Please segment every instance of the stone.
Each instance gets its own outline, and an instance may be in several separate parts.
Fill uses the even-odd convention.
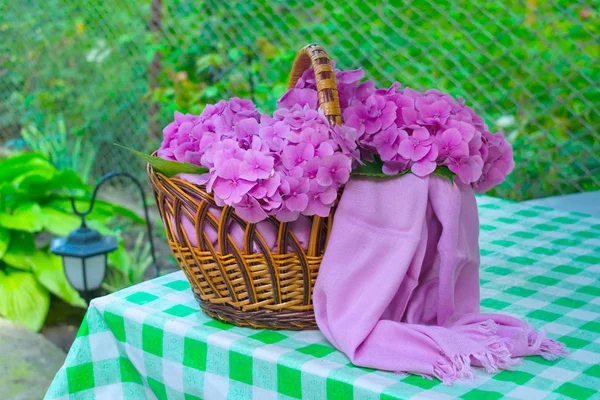
[[[0,318],[0,400],[21,400],[42,399],[54,376],[64,362],[66,354],[41,335],[13,322]]]

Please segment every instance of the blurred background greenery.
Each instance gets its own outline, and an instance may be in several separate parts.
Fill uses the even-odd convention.
[[[0,6],[0,144],[14,149],[31,148],[49,157],[59,168],[76,169],[88,183],[106,171],[124,169],[144,175],[142,164],[111,144],[117,142],[148,152],[158,147],[161,127],[167,124],[176,110],[198,114],[205,105],[234,95],[253,99],[264,111],[270,111],[284,90],[294,53],[307,42],[323,44],[342,69],[362,68],[383,87],[396,81],[419,90],[434,88],[461,96],[483,115],[492,130],[504,130],[515,148],[517,168],[507,181],[492,193],[513,201],[600,188],[600,44],[600,21],[597,1],[424,0],[367,2],[362,0],[332,1],[288,0],[207,1],[177,0],[93,0],[84,2],[64,0],[9,0]]]

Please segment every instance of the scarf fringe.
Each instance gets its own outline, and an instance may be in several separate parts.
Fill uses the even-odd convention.
[[[568,356],[569,354],[564,344],[547,337],[544,330],[536,331],[532,328],[528,328],[531,329],[527,332],[528,344],[536,354],[547,360],[555,360],[559,358]]]
[[[510,370],[514,369],[514,366],[519,363],[519,359],[512,358],[508,340],[495,335],[492,336],[486,341],[485,346],[488,352],[484,353],[481,357],[476,354],[473,355],[483,366],[487,373],[492,374],[499,372],[501,370]]]
[[[471,359],[475,359],[480,363],[487,373],[492,374],[499,372],[501,370],[511,370],[520,361],[512,358],[508,340],[497,335],[498,326],[493,320],[487,320],[474,325],[476,335],[471,335],[464,333],[483,346],[485,351],[466,354],[458,354],[451,358],[444,354],[436,360],[436,364],[433,368],[433,376],[441,380],[444,384],[449,385],[459,379],[466,379],[471,380],[475,377],[475,373],[471,364]]]
[[[462,379],[472,380],[475,375],[474,371],[471,366],[470,357],[471,356],[462,354],[456,356],[451,359],[443,353],[441,358],[439,358],[433,368],[433,375],[440,380],[446,385],[451,385],[455,380]]]
[[[546,336],[543,330],[539,332],[528,326],[524,329],[513,339],[503,338],[498,335],[498,324],[490,319],[471,326],[466,330],[462,330],[462,334],[477,342],[486,349],[482,352],[474,352],[466,354],[458,354],[451,357],[442,353],[433,367],[433,376],[441,380],[444,384],[449,385],[459,379],[474,379],[475,373],[471,364],[472,358],[480,363],[487,373],[493,374],[503,370],[512,370],[520,360],[511,356],[511,349],[515,340],[527,343],[533,354],[537,354],[548,360],[554,360],[568,355],[565,345]]]

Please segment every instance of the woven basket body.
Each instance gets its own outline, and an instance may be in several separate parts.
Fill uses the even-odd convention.
[[[306,235],[299,238],[293,226],[299,222],[282,223],[272,217],[258,224],[247,223],[238,216],[231,207],[217,207],[212,194],[206,192],[205,187],[157,173],[149,166],[148,173],[165,227],[170,248],[189,281],[201,308],[210,316],[229,323],[256,328],[301,330],[316,328],[312,302],[312,292],[331,227],[333,213],[327,218],[302,216]],[[299,52],[292,69],[289,87],[293,87],[304,71],[312,66],[315,71],[320,106],[331,124],[341,123],[340,110],[334,72],[327,53],[319,45],[308,45]],[[266,238],[265,229],[272,233],[271,238]]]

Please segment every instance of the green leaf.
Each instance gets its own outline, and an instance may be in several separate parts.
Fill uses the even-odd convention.
[[[1,261],[8,248],[10,241],[10,232],[8,229],[0,227],[0,259]]]
[[[71,195],[89,191],[89,187],[81,178],[77,173],[71,170],[66,170],[64,171],[57,171],[49,181],[43,183],[32,189],[41,195],[48,194],[52,192],[62,193]]]
[[[40,206],[38,204],[29,202],[21,205],[14,210],[11,214],[5,213],[0,213],[0,226],[11,229],[29,232],[38,232],[43,229],[45,222],[45,217]]]
[[[159,157],[155,157],[123,146],[116,144],[115,145],[123,148],[138,156],[150,164],[154,170],[163,174],[168,177],[171,177],[180,173],[199,174],[203,174],[208,172],[207,168],[185,162],[184,163],[173,161],[163,159]]]
[[[128,267],[130,263],[130,258],[127,252],[123,246],[119,246],[118,250],[111,252],[108,256],[108,264],[110,269],[119,271],[123,274],[127,274],[128,270]]]
[[[454,179],[455,175],[452,171],[451,172],[447,166],[436,166],[438,167],[434,170],[433,174],[449,179],[452,184],[454,184]]]
[[[81,225],[81,218],[80,218],[72,213],[68,213],[61,211],[49,206],[43,206],[42,211],[45,216],[44,229],[55,235],[62,236],[67,236],[72,231]]]
[[[383,161],[377,156],[374,156],[374,160],[370,162],[360,165],[351,172],[351,176],[368,176],[384,178],[388,178],[401,176],[410,173],[408,169],[400,172],[394,175],[390,175],[383,173],[382,169],[383,165]],[[452,171],[449,170],[447,166],[439,166],[434,170],[433,174],[449,179],[453,184],[455,175]]]
[[[114,219],[114,213],[111,208],[108,208],[100,206],[95,206],[91,213],[86,217],[86,221],[96,220],[104,223]],[[60,197],[56,197],[44,204],[44,207],[52,208],[67,214],[73,214],[70,198]],[[86,210],[89,206],[89,199],[80,199],[76,198],[75,202],[78,210]],[[97,201],[97,205],[102,203]]]
[[[207,86],[202,93],[204,97],[209,98],[213,98],[218,95],[219,91],[219,90],[217,87],[213,86]]]
[[[115,291],[142,282],[145,274],[149,267],[152,266],[152,259],[150,246],[147,240],[144,232],[140,232],[132,246],[130,242],[127,251],[122,245],[122,239],[119,240],[120,244],[119,249],[113,252],[108,255],[108,264],[109,268],[106,279],[103,285],[108,291]]]
[[[12,267],[23,270],[28,271],[30,270],[29,256],[37,251],[35,244],[34,234],[18,231],[12,231],[11,234],[9,246],[4,254],[2,261]]]
[[[43,251],[38,251],[29,257],[30,265],[32,266],[34,274],[42,285],[53,294],[70,304],[74,306],[85,307],[85,302],[67,280],[64,270],[61,257],[56,256],[50,253]]]
[[[35,279],[34,275],[29,272],[18,271],[9,269],[5,271],[0,270],[0,314],[11,320],[19,322],[25,326],[35,331],[39,331],[43,325],[49,309],[50,296],[48,291]]]
[[[228,51],[228,55],[231,60],[235,62],[239,60],[243,57],[243,53],[240,50],[233,48]]]
[[[136,213],[128,208],[117,204],[107,202],[100,200],[96,200],[95,208],[104,209],[112,215],[119,215],[132,221],[139,224],[145,224],[145,219],[141,217]]]
[[[27,191],[35,190],[37,186],[45,183],[49,181],[53,178],[56,173],[56,169],[52,165],[47,165],[43,167],[39,166],[34,169],[28,171],[16,177],[12,180],[12,184],[17,188]]]
[[[39,169],[55,169],[53,165],[49,163],[45,157],[38,153],[21,153],[0,161],[0,182],[12,182],[12,180],[31,171]]]
[[[105,235],[114,235],[114,230],[108,227],[103,223],[99,221],[95,220],[86,220],[87,222],[87,226],[92,229],[97,230],[100,234]]]
[[[359,164],[351,173],[351,175],[365,176],[388,177],[390,176],[382,173],[383,162],[379,157],[375,156],[373,162],[366,162],[363,164]]]
[[[409,170],[402,171],[395,175],[385,174],[382,170],[383,162],[378,156],[374,156],[374,160],[371,162],[367,162],[355,168],[351,173],[352,176],[367,176],[385,178],[389,178],[401,176],[406,174],[411,171]]]
[[[92,212],[85,219],[89,221],[95,220],[102,223],[106,223],[111,220],[117,215],[128,219],[136,223],[141,224],[145,224],[145,219],[141,217],[133,211],[123,206],[96,199]],[[51,208],[63,213],[73,215],[70,198],[56,197],[44,205],[43,210],[47,208]],[[89,199],[81,197],[76,197],[76,206],[78,210],[86,210],[89,206]]]

